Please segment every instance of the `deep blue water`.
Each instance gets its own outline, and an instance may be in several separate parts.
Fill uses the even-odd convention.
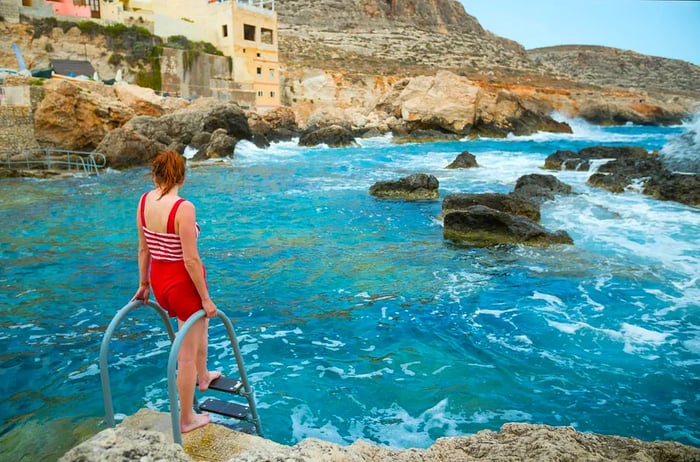
[[[361,439],[398,448],[427,447],[439,437],[471,434],[512,421],[575,426],[578,430],[700,445],[700,209],[653,199],[632,191],[617,195],[586,186],[587,172],[541,172],[545,157],[559,149],[577,150],[590,145],[638,145],[659,150],[686,129],[630,126],[604,129],[576,123],[574,134],[394,146],[387,138],[361,140],[362,147],[341,149],[301,148],[286,142],[264,150],[240,142],[230,163],[190,168],[182,195],[194,202],[203,232],[199,242],[215,303],[234,321],[267,438],[289,445],[310,436],[345,444]],[[7,179],[0,182],[0,311],[0,362],[0,455],[2,460],[52,460],[81,440],[105,427],[97,359],[104,330],[116,311],[127,303],[137,287],[135,213],[138,196],[152,184],[145,168],[93,177],[58,180]],[[455,192],[510,192],[519,176],[533,172],[554,173],[577,193],[542,205],[542,224],[550,230],[565,229],[574,238],[574,246],[470,248],[443,240],[440,218],[441,201],[410,202],[378,200],[367,193],[374,182],[422,172],[438,177],[442,196]],[[165,370],[170,343],[158,316],[146,308],[123,325],[112,344],[110,363],[115,411],[123,417],[145,406],[168,412]],[[235,366],[222,325],[215,321],[210,332],[210,366],[235,376]],[[464,150],[474,153],[481,168],[448,171],[444,167]]]

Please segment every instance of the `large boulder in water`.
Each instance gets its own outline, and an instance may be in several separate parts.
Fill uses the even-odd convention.
[[[555,194],[570,194],[572,190],[571,186],[565,183],[561,182],[558,178],[553,175],[533,174],[528,174],[520,177],[517,181],[513,193],[533,200],[553,200]]]
[[[463,151],[465,152],[460,153],[455,160],[445,167],[447,169],[461,169],[474,168],[479,166],[474,155],[467,151]]]
[[[347,128],[339,125],[332,125],[327,127],[315,128],[305,132],[300,136],[299,143],[300,146],[316,146],[321,144],[325,144],[330,147],[340,147],[351,146],[355,144],[355,138],[351,131]]]
[[[693,206],[700,206],[700,175],[696,174],[688,174],[664,172],[647,180],[644,185],[643,193],[662,200],[669,200]]]
[[[512,194],[488,193],[470,194],[472,193],[454,193],[444,197],[442,204],[442,212],[443,216],[452,211],[463,210],[476,205],[482,205],[508,214],[521,216],[537,222],[540,220],[540,206],[536,203],[523,196]]]
[[[434,199],[439,197],[439,182],[436,177],[422,173],[418,173],[402,178],[397,181],[380,181],[371,186],[369,192],[372,195],[379,198],[398,199],[415,200]]]
[[[633,146],[593,146],[581,150],[577,153],[572,151],[564,150],[557,151],[546,158],[544,168],[554,170],[566,170],[589,171],[591,167],[592,161],[605,159],[612,160],[637,160],[650,157],[650,155],[643,147]]]
[[[524,217],[513,215],[480,205],[476,205],[463,210],[451,211],[444,216],[444,222],[443,235],[445,239],[475,246],[489,246],[505,244],[523,244],[537,246],[548,246],[554,244],[573,244],[573,240],[565,231],[549,232],[536,222]]]

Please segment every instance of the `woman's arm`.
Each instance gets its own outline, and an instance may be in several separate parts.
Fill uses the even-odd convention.
[[[139,276],[139,286],[132,300],[140,299],[144,301],[144,304],[149,299],[150,291],[149,269],[150,261],[150,253],[147,246],[144,233],[142,228],[140,210],[140,204],[137,209],[136,224],[138,235],[138,253],[137,257]]]
[[[177,211],[175,223],[177,231],[180,237],[183,253],[184,264],[195,286],[202,301],[202,304],[208,318],[216,316],[217,309],[210,297],[206,283],[202,263],[198,251],[197,245],[196,224],[196,214],[194,205],[190,201],[185,201],[180,206]]]

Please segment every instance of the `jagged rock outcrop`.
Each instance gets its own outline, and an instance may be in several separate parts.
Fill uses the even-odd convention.
[[[92,151],[110,130],[124,124],[135,115],[135,111],[120,101],[114,94],[108,95],[104,85],[85,83],[80,86],[65,81],[49,80],[43,84],[43,95],[34,112],[35,128],[35,136],[42,147],[84,151]]]
[[[407,176],[396,181],[379,181],[370,187],[369,192],[371,195],[379,198],[392,199],[419,200],[434,199],[439,197],[439,181],[435,176],[422,173]]]
[[[571,132],[571,128],[566,124],[555,121],[547,114],[528,109],[516,95],[503,90],[492,93],[485,90],[471,80],[446,71],[441,71],[433,76],[419,76],[397,83],[375,107],[375,112],[382,112],[392,116],[403,124],[403,131],[410,132],[417,130],[433,130],[460,135],[504,137],[510,133],[518,135],[528,135],[538,131]]]
[[[670,200],[693,206],[700,206],[700,174],[691,174],[673,173],[664,171],[650,178],[644,183],[643,192],[645,194],[661,200]]]
[[[671,172],[664,163],[664,159],[656,153],[649,153],[643,147],[627,146],[620,147],[612,146],[593,146],[581,150],[577,153],[572,151],[557,151],[546,158],[544,168],[587,171],[591,169],[592,162],[598,160],[600,164],[595,172],[587,180],[588,184],[616,193],[624,192],[637,183],[643,184],[642,193],[664,200],[670,200],[694,206],[700,204],[700,174]]]
[[[606,159],[626,159],[631,161],[648,158],[649,154],[643,147],[633,146],[592,146],[581,150],[577,153],[572,151],[562,150],[557,151],[546,158],[543,168],[554,170],[566,170],[589,171],[591,167],[591,161]]]
[[[97,147],[97,151],[101,152],[106,156],[109,166],[113,168],[126,168],[147,163],[161,150],[167,147],[182,153],[184,147],[191,144],[193,139],[199,146],[199,158],[220,157],[232,156],[236,142],[243,139],[252,140],[252,135],[244,111],[235,104],[212,104],[203,100],[200,103],[158,118],[146,116],[135,117],[123,126],[109,132]]]
[[[536,222],[524,217],[507,213],[481,205],[475,205],[462,210],[450,211],[443,216],[443,235],[445,239],[467,244],[473,246],[490,246],[508,244],[523,244],[537,246],[547,246],[555,244],[573,244],[572,238],[564,231],[549,232]]]
[[[253,141],[258,147],[268,147],[271,143],[279,141],[288,141],[299,135],[300,131],[296,119],[294,112],[290,107],[283,106],[266,112],[262,115],[251,111],[246,112]]]
[[[279,461],[318,462],[358,462],[362,461],[407,462],[498,462],[509,460],[528,462],[543,462],[569,460],[621,461],[632,460],[644,462],[661,461],[694,462],[700,458],[700,449],[673,442],[647,442],[636,439],[580,432],[571,427],[559,427],[519,423],[506,423],[498,432],[484,430],[470,436],[439,438],[430,448],[398,450],[376,445],[360,440],[346,447],[312,438],[306,439],[293,446],[286,446],[252,435],[236,432],[220,425],[212,424],[183,435],[183,447],[172,443],[168,414],[142,409],[136,414],[128,417],[115,429],[104,430],[66,453],[58,462],[107,462],[129,460],[155,461],[248,462]]]
[[[505,213],[524,217],[536,222],[540,220],[540,205],[526,197],[516,194],[486,193],[473,194],[471,193],[454,193],[444,196],[442,204],[442,212],[443,216],[452,211],[463,210],[476,205],[480,205],[494,209]]]
[[[479,167],[475,156],[468,151],[464,151],[457,156],[454,161],[449,164],[444,168],[449,169],[455,169],[474,168]]]

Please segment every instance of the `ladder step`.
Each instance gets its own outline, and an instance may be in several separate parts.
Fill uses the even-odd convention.
[[[249,408],[248,406],[230,402],[227,402],[212,398],[208,398],[199,405],[200,410],[222,415],[242,420],[246,419],[249,412]]]
[[[217,379],[211,382],[209,386],[209,390],[215,390],[229,393],[234,394],[238,394],[242,387],[242,382],[237,379],[233,379],[222,376]]]

